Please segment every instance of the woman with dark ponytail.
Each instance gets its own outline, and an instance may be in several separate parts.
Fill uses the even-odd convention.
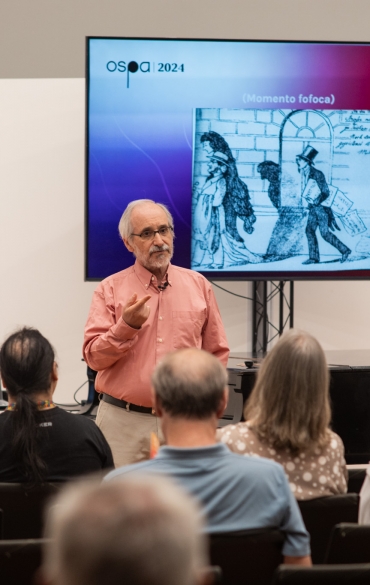
[[[50,343],[37,329],[24,328],[12,334],[4,343],[0,352],[0,367],[2,382],[8,393],[9,407],[0,417],[0,482],[23,482],[34,485],[47,481],[62,481],[74,476],[101,469],[113,467],[111,451],[102,433],[91,420],[71,414],[57,407],[52,400],[58,379],[58,374],[54,351]]]

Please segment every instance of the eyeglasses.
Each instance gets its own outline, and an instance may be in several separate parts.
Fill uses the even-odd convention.
[[[135,236],[139,237],[143,240],[149,241],[154,239],[156,234],[158,233],[161,237],[165,237],[173,233],[173,227],[171,226],[163,226],[157,230],[153,230],[147,229],[145,230],[139,234],[132,233],[131,236]]]

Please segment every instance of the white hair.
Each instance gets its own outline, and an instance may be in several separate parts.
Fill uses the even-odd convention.
[[[174,225],[173,218],[168,208],[164,204],[158,203],[152,200],[148,199],[138,199],[130,202],[127,206],[121,217],[118,227],[119,232],[122,240],[128,240],[132,232],[131,215],[135,207],[142,205],[148,204],[152,204],[156,205],[162,209],[166,213],[168,220],[169,224],[173,229]]]
[[[46,535],[49,539],[44,552],[43,577],[53,585],[121,585],[126,582],[132,585],[196,585],[201,571],[208,565],[207,545],[200,510],[194,501],[167,478],[160,478],[139,473],[128,477],[120,478],[107,482],[96,481],[91,479],[67,486],[52,504],[47,518]]]

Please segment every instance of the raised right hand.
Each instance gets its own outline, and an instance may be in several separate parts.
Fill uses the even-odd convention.
[[[133,328],[138,329],[143,325],[148,318],[150,313],[150,307],[146,305],[147,301],[151,298],[151,295],[148,295],[138,300],[135,292],[130,298],[127,303],[123,308],[122,314],[122,318],[126,324]]]

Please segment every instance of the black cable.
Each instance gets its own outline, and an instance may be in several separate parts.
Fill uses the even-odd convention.
[[[267,337],[268,338],[267,345],[273,341],[276,337],[280,335],[279,329],[271,322],[269,321],[268,314],[266,314]],[[273,300],[281,291],[280,286],[280,280],[278,285],[273,282],[273,281],[269,281],[274,289],[267,295],[266,300],[267,303]],[[254,299],[246,296],[235,293],[215,283],[214,281],[210,280],[211,284],[227,293],[240,298],[247,300],[253,301]],[[263,317],[263,311],[257,311],[258,316],[256,325],[258,330],[261,324]],[[260,308],[263,307],[263,303],[260,299],[259,293],[257,290],[256,295],[256,301]],[[283,297],[286,305],[289,310],[289,303],[284,291],[284,286],[283,287]],[[277,332],[269,339],[270,328],[272,328]],[[290,314],[288,314],[283,325],[283,329],[284,329],[289,320]],[[289,281],[283,281],[284,285]],[[258,351],[262,349],[260,343],[260,347]]]
[[[73,396],[73,398],[78,405],[82,405],[81,404],[76,398],[76,396],[80,389],[89,382],[88,378],[85,382],[78,387]]]
[[[81,404],[76,398],[76,396],[79,390],[85,385],[89,382],[88,378],[84,383],[79,386],[74,393],[73,398],[76,403],[76,404],[81,405]],[[53,402],[58,406],[64,406],[64,404]]]
[[[254,300],[252,298],[237,294],[222,287],[215,283],[214,281],[210,280],[211,284],[222,290],[227,293],[237,297],[252,301]],[[261,302],[260,304],[262,304]]]

